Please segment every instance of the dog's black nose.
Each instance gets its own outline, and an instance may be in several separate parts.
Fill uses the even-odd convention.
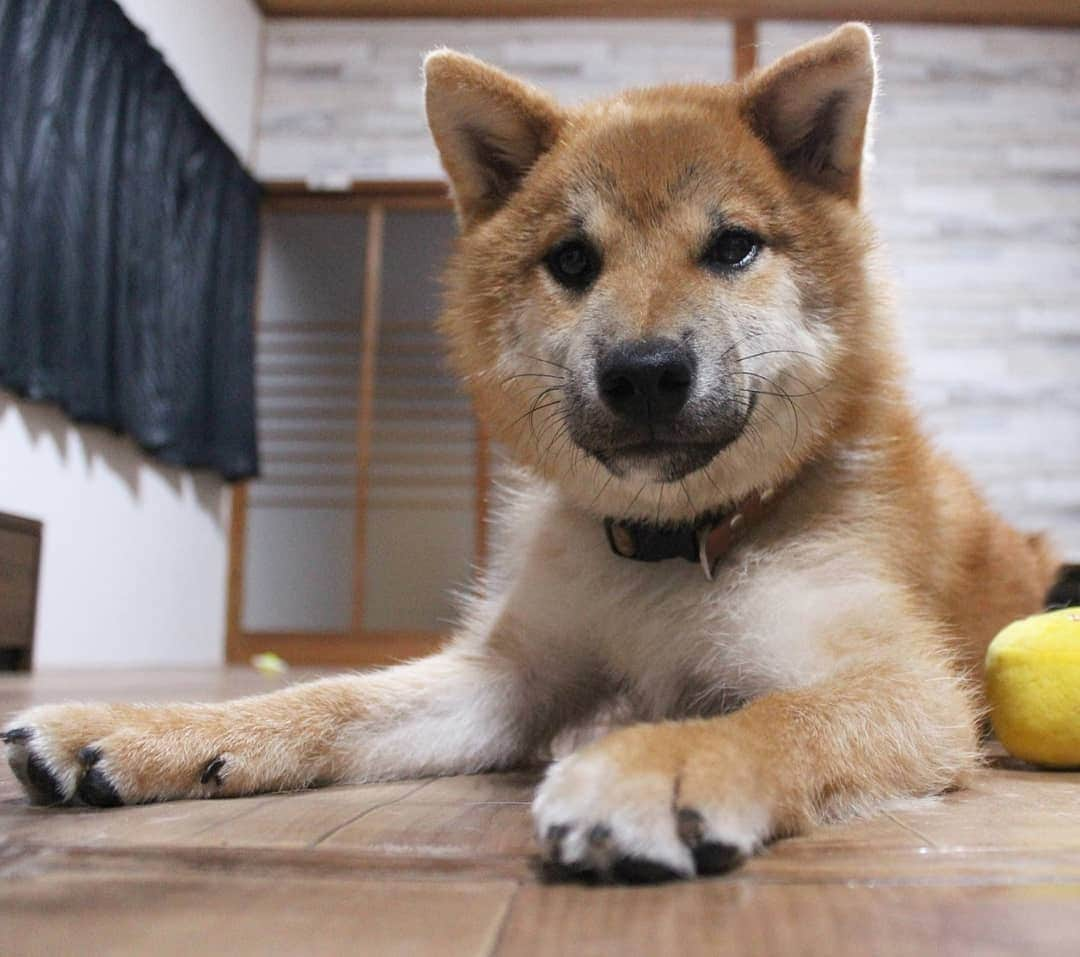
[[[603,400],[616,415],[640,423],[669,421],[685,406],[691,391],[696,363],[694,355],[688,347],[670,340],[655,338],[621,344],[608,352],[597,361],[598,390]]]

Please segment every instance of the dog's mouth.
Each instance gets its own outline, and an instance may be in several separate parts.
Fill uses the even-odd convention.
[[[707,466],[732,439],[728,441],[684,442],[661,440],[637,441],[606,449],[593,449],[587,450],[611,472],[618,477],[637,471],[647,471],[653,473],[660,481],[675,482],[694,472]]]
[[[611,473],[617,477],[622,477],[636,471],[649,473],[660,482],[676,482],[707,466],[725,449],[741,437],[749,422],[758,398],[753,395],[744,412],[738,421],[718,430],[715,425],[703,435],[699,429],[685,430],[690,434],[680,434],[678,428],[648,429],[644,435],[638,430],[605,435],[603,441],[576,440],[580,447],[597,460]]]

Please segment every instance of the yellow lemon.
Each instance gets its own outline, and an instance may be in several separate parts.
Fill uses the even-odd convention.
[[[990,644],[986,658],[986,681],[994,731],[1005,748],[1016,757],[1035,764],[1056,767],[1080,766],[1080,608],[1066,608],[1014,622],[1001,631]]]

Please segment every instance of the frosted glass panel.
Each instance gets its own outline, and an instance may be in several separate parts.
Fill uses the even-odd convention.
[[[475,549],[475,426],[469,403],[446,366],[443,346],[434,326],[439,307],[439,274],[456,230],[449,212],[393,212],[386,219],[382,317],[380,326],[367,523],[363,625],[367,629],[445,630],[454,610],[449,591],[468,582]]]
[[[343,509],[278,508],[256,507],[249,510],[247,525],[247,588],[245,594],[245,627],[251,630],[338,631],[344,629],[351,612],[353,532],[352,514],[343,517]]]
[[[351,619],[355,514],[357,408],[365,223],[362,214],[269,214],[264,218],[264,243],[257,337],[257,393],[263,475],[249,489],[245,558],[243,626],[248,630],[287,631],[347,630]]]

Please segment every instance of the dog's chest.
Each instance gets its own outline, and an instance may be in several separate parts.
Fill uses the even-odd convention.
[[[648,715],[721,709],[735,699],[748,698],[790,681],[791,673],[806,672],[806,647],[800,647],[798,628],[776,628],[785,585],[774,561],[764,559],[750,543],[733,551],[719,568],[713,581],[706,580],[700,567],[681,559],[641,563],[612,554],[600,523],[552,509],[533,528],[510,598],[514,617],[543,637],[548,653],[600,666],[614,683],[628,689]]]

